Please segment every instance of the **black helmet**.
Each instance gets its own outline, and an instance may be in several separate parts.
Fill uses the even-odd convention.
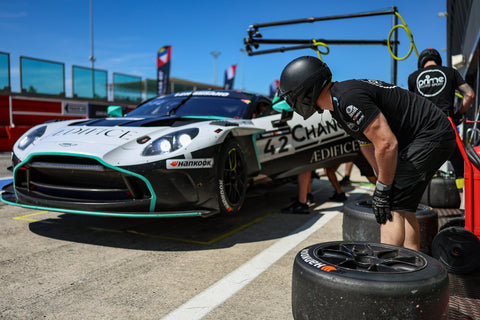
[[[319,59],[311,56],[302,56],[291,61],[284,69],[281,74],[280,81],[280,91],[281,95],[295,112],[301,115],[305,120],[317,110],[322,113],[317,107],[316,102],[322,90],[331,82],[332,76],[331,72],[327,65]]]
[[[423,50],[420,54],[418,60],[418,69],[424,68],[425,63],[430,60],[434,60],[436,64],[440,66],[442,65],[442,59],[438,51],[432,48],[430,48]]]

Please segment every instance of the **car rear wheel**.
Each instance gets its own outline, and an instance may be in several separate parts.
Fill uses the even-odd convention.
[[[247,182],[245,160],[243,153],[239,144],[235,140],[231,139],[225,142],[219,157],[218,168],[217,188],[219,205],[221,213],[235,213],[239,211],[245,199],[247,187]]]
[[[292,286],[292,311],[295,320],[311,319],[446,319],[448,314],[449,291],[448,282],[448,274],[444,266],[438,261],[423,253],[401,247],[378,243],[334,241],[313,245],[303,249],[296,256],[293,267]]]

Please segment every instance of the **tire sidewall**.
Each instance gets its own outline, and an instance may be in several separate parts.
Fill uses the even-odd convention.
[[[310,246],[300,251],[295,258],[292,279],[292,309],[295,319],[413,319],[419,319],[419,314],[423,314],[422,319],[440,319],[439,314],[443,315],[447,313],[449,296],[448,287],[448,273],[442,264],[433,258],[420,252],[402,248],[423,260],[426,265],[421,269],[408,272],[390,273],[385,273],[351,270],[324,261],[314,253],[321,247],[325,247],[340,242],[329,242]],[[372,243],[387,248],[396,248],[385,244]]]
[[[227,139],[223,145],[220,149],[217,165],[217,176],[216,180],[217,196],[220,212],[230,214],[238,212],[243,204],[246,194],[247,179],[246,175],[245,160],[244,155],[240,146],[234,139]],[[235,149],[237,160],[243,168],[241,177],[240,177],[243,181],[243,188],[240,193],[239,200],[234,203],[229,199],[226,193],[224,177],[224,170],[228,156],[229,152]]]

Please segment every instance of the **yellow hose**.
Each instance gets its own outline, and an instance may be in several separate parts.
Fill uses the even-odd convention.
[[[387,44],[389,52],[394,59],[399,61],[404,60],[409,57],[409,56],[412,52],[413,48],[414,49],[418,59],[419,55],[413,39],[413,36],[408,26],[398,12],[395,12],[395,15],[401,20],[402,24],[395,25],[391,30],[388,36]],[[400,58],[394,55],[394,54],[391,49],[390,43],[390,39],[392,34],[397,28],[403,28],[406,32],[410,39],[411,44],[408,52],[405,56]]]
[[[314,38],[312,41],[316,51],[320,60],[323,61],[321,54],[328,55],[330,51],[328,46],[325,43],[317,41]],[[322,46],[326,48],[326,52],[321,52],[318,48],[318,46]]]

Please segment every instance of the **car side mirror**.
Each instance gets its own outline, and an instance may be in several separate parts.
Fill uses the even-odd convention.
[[[108,106],[107,111],[107,113],[109,117],[122,117],[123,115],[123,110],[122,106]]]

